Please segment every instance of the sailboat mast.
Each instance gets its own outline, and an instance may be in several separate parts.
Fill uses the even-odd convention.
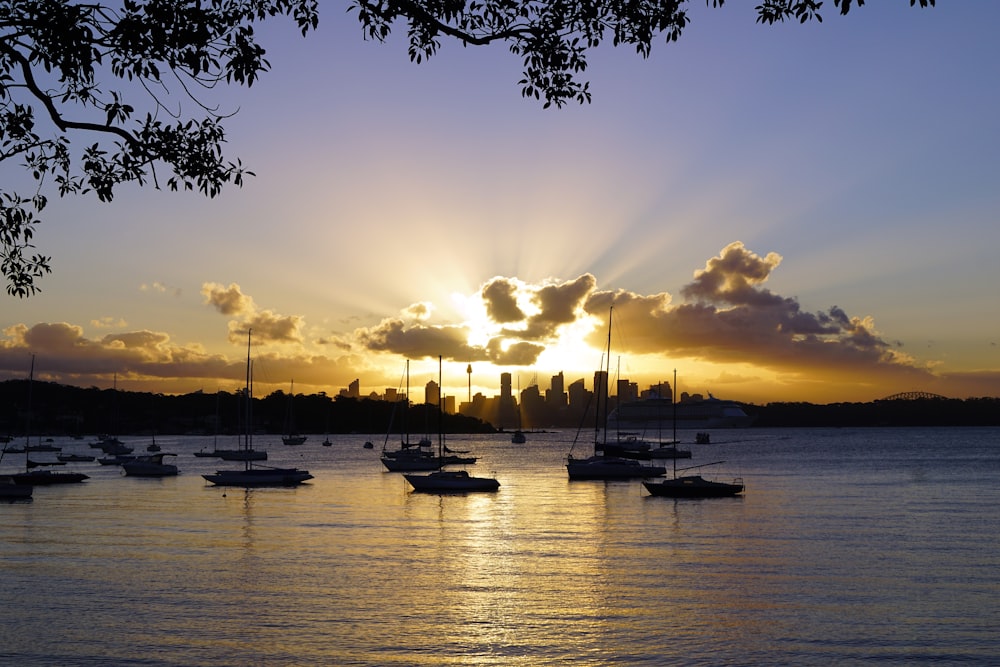
[[[248,337],[245,392],[246,396],[246,431],[244,437],[244,461],[246,470],[250,470],[250,463],[252,443],[251,437],[252,431],[252,406],[251,379],[252,375],[251,364],[251,337],[252,329],[248,329]]]
[[[28,409],[26,415],[25,467],[26,472],[30,469],[29,465],[30,439],[31,416],[32,410],[33,372],[35,359],[35,355],[32,354],[29,376],[28,398],[27,405]]]
[[[439,370],[438,393],[438,407],[439,411],[438,420],[438,436],[439,462],[443,462],[443,410],[442,373],[442,356],[439,354]]]
[[[605,444],[607,444],[608,434],[608,400],[611,390],[608,386],[608,382],[611,377],[611,317],[615,309],[613,304],[608,310],[608,349],[607,354],[601,354],[604,358],[601,363],[601,369],[604,370],[604,377],[600,379],[604,387],[604,414],[602,419],[601,410],[601,397],[598,393],[597,400],[597,408],[594,412],[594,452],[596,455],[600,437],[602,420],[604,426],[604,436]]]
[[[406,363],[406,379],[403,410],[402,419],[401,442],[403,448],[409,447],[409,432],[408,419],[409,397],[409,361],[407,358]]]
[[[672,394],[673,424],[673,445],[674,449],[673,464],[673,476],[676,480],[676,463],[678,451],[678,443],[676,433],[677,420],[676,417],[677,406],[676,401],[676,383],[677,385],[676,379],[677,373],[675,368],[673,374]]]

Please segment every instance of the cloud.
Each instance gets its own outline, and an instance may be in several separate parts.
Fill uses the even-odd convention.
[[[270,310],[259,310],[251,297],[242,293],[240,286],[233,282],[227,287],[217,283],[206,282],[202,285],[201,292],[204,297],[204,303],[212,306],[222,314],[236,317],[228,325],[228,340],[237,345],[246,340],[247,332],[252,330],[254,340],[260,343],[301,343],[303,339],[302,330],[304,326],[304,319],[299,316],[286,316],[277,314]]]
[[[246,318],[239,320],[234,320],[229,323],[229,340],[235,344],[242,344],[247,340],[247,331],[252,331],[253,340],[258,343],[299,343],[303,342],[302,329],[305,321],[299,316],[282,316],[266,310],[250,314]]]
[[[588,272],[573,280],[542,285],[534,290],[532,301],[539,311],[528,318],[524,336],[531,339],[540,340],[553,338],[560,326],[575,323],[583,312],[583,305],[596,286],[596,278]]]
[[[744,248],[743,242],[736,241],[725,247],[718,256],[707,261],[705,269],[696,271],[693,282],[682,289],[682,295],[687,299],[721,304],[767,306],[784,300],[767,290],[757,288],[767,280],[773,270],[780,264],[782,257],[776,253],[769,253],[764,259]]]
[[[202,285],[201,292],[205,299],[205,303],[211,305],[223,315],[233,315],[237,316],[252,312],[256,309],[252,299],[248,296],[243,295],[238,284],[232,283],[227,287],[217,283],[206,282]]]
[[[519,322],[525,319],[525,315],[517,303],[518,284],[514,281],[501,277],[497,277],[490,281],[481,289],[480,293],[490,319],[495,322],[502,323]]]
[[[786,379],[860,383],[882,381],[914,386],[934,380],[930,366],[918,364],[901,350],[902,344],[882,337],[871,316],[854,316],[837,306],[814,312],[805,311],[796,299],[773,293],[765,284],[783,260],[776,252],[761,256],[734,241],[709,260],[679,292],[684,301],[676,304],[670,293],[641,294],[622,289],[598,290],[596,277],[588,273],[567,281],[551,279],[532,285],[511,277],[492,277],[477,292],[490,326],[480,345],[468,345],[472,331],[461,325],[424,322],[408,324],[404,318],[386,319],[373,328],[355,331],[360,345],[368,350],[401,354],[407,357],[444,355],[459,361],[487,360],[499,365],[533,365],[548,347],[566,343],[560,337],[571,330],[583,336],[591,346],[602,350],[606,343],[608,314],[613,311],[614,349],[618,354],[692,359],[766,369]],[[740,382],[727,376],[726,383]]]
[[[171,287],[157,281],[150,284],[142,283],[139,288],[141,292],[152,292],[160,294],[169,294],[177,298],[182,297],[182,292],[181,288]]]
[[[90,323],[94,328],[103,328],[107,329],[114,328],[121,328],[127,326],[127,322],[123,319],[118,319],[109,316],[91,320]]]
[[[387,318],[374,327],[357,329],[354,335],[361,347],[367,350],[377,352],[390,352],[410,359],[443,356],[451,360],[466,361],[484,361],[488,359],[486,349],[468,345],[469,330],[462,326],[428,326],[420,324],[409,325],[401,318]]]
[[[442,321],[433,302],[418,301],[374,325],[306,340],[304,318],[261,308],[235,284],[204,283],[201,290],[207,304],[228,317],[227,334],[232,344],[245,345],[248,328],[253,330],[253,344],[272,347],[254,352],[262,370],[272,369],[262,382],[278,386],[292,377],[303,386],[343,385],[367,371],[376,374],[381,355],[397,355],[409,359],[442,357],[459,363],[488,362],[501,366],[534,367],[547,351],[558,352],[562,346],[587,344],[599,350],[606,345],[608,313],[613,311],[614,353],[649,360],[649,375],[663,375],[661,360],[695,359],[733,368],[712,381],[736,386],[776,380],[790,389],[836,383],[847,386],[901,386],[951,395],[974,395],[957,389],[962,384],[982,390],[978,395],[996,395],[996,374],[991,372],[946,376],[934,374],[933,363],[921,364],[904,352],[902,344],[881,335],[872,316],[851,314],[836,305],[809,313],[797,300],[771,292],[766,284],[783,259],[774,252],[761,257],[736,241],[724,247],[679,290],[680,303],[667,291],[645,294],[623,289],[598,289],[597,278],[588,272],[568,280],[549,278],[530,284],[514,277],[496,276],[486,281],[461,303],[468,312],[461,321]],[[39,354],[40,368],[57,369],[61,381],[82,385],[116,373],[140,377],[169,379],[173,387],[187,386],[199,379],[241,379],[244,359],[207,354],[199,345],[176,345],[166,332],[124,329],[92,340],[75,324],[58,322],[9,326],[0,340],[0,374],[23,378],[30,352]],[[105,318],[101,328],[114,324]]]
[[[176,345],[166,333],[142,330],[109,334],[96,340],[87,338],[81,327],[67,323],[42,323],[29,327],[21,323],[7,327],[0,342],[0,378],[22,378],[27,376],[32,355],[36,356],[35,373],[36,379],[80,386],[110,386],[113,377],[129,389],[173,393],[184,393],[208,387],[213,391],[223,382],[238,388],[245,377],[245,358],[238,354],[232,358],[217,354],[207,354],[200,345]],[[362,365],[361,360],[305,354],[298,350],[291,354],[257,349],[253,358],[262,370],[259,386],[265,391],[283,387],[291,376],[304,385],[327,386],[332,382],[348,382]]]

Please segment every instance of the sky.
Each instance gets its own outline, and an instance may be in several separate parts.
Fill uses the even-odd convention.
[[[448,41],[427,63],[409,62],[404,28],[383,44],[367,41],[346,5],[322,4],[320,28],[303,39],[288,20],[258,28],[272,70],[252,87],[213,91],[220,108],[239,112],[227,122],[228,152],[256,173],[242,188],[229,188],[217,197],[124,186],[111,204],[81,197],[51,201],[33,240],[54,266],[29,299],[0,296],[0,380],[26,377],[35,354],[35,378],[69,384],[169,393],[231,391],[241,386],[250,327],[256,395],[279,390],[334,395],[357,378],[364,394],[400,387],[407,358],[415,400],[442,367],[445,395],[498,394],[500,372],[545,390],[554,374],[587,383],[606,360],[610,316],[612,374],[646,387],[677,377],[677,390],[754,403],[870,401],[914,390],[958,398],[1000,396],[1000,223],[1000,43],[994,37],[1000,2],[969,0],[920,9],[900,0],[857,7],[843,18],[829,2],[822,23],[757,26],[752,3],[730,2],[722,10],[691,2],[691,22],[677,43],[657,42],[648,60],[629,49],[602,47],[589,55],[592,103],[547,109],[520,94],[521,62],[503,46],[466,48]],[[6,188],[24,178],[16,165],[0,164]]]

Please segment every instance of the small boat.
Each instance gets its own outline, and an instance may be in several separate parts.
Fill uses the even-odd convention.
[[[165,456],[176,456],[176,454],[164,452],[159,452],[154,454],[139,456],[130,461],[123,462],[121,466],[126,476],[143,477],[158,477],[175,476],[179,473],[176,465],[167,463],[163,460]]]
[[[711,440],[709,432],[699,432],[696,436],[696,444],[710,444]]]
[[[425,449],[414,448],[409,450],[405,449],[390,453],[393,455],[384,454],[381,458],[382,463],[389,472],[411,472],[439,470],[442,466],[441,459]]]
[[[678,477],[676,468],[672,479],[653,481],[643,481],[643,485],[651,495],[676,498],[708,498],[731,497],[741,494],[745,488],[742,478],[736,477],[730,482],[723,482],[704,479],[701,475],[687,475]],[[717,462],[681,469],[681,471],[690,470],[723,463],[724,461]]]
[[[126,462],[133,460],[137,457],[133,455],[115,455],[97,459],[97,462],[101,465],[121,465]]]
[[[416,492],[443,493],[490,492],[498,490],[500,483],[495,478],[479,477],[474,477],[464,470],[456,471],[437,470],[426,475],[408,474],[402,475]],[[438,468],[445,466],[444,439],[442,424],[443,410],[439,398]],[[439,377],[438,386],[441,386],[441,358],[439,355]]]
[[[215,456],[223,460],[232,461],[260,461],[267,460],[267,454],[266,450],[257,450],[250,447],[245,449],[231,449],[215,450]]]
[[[570,453],[567,457],[566,469],[570,480],[614,480],[656,477],[664,475],[666,471],[665,467],[640,464],[639,460],[608,454],[609,447],[607,441],[607,415],[608,389],[606,385],[602,388],[595,386],[595,394],[598,398],[598,404],[595,410],[595,438],[593,454],[586,458],[576,458]],[[601,431],[602,417],[600,402],[602,395],[604,400],[603,428],[604,442],[598,441],[597,434]],[[610,365],[611,325],[611,312],[609,312],[609,322],[607,343],[608,349],[607,358]],[[603,374],[603,384],[607,385],[607,378],[611,376],[609,367]]]
[[[525,444],[527,439],[522,427],[521,418],[521,407],[519,402],[517,405],[517,427],[511,437],[512,444]],[[517,385],[519,400],[521,400],[520,383],[519,375]]]
[[[425,475],[407,474],[403,475],[416,492],[447,493],[460,493],[478,491],[495,491],[499,489],[500,483],[495,478],[473,477],[465,470],[453,471],[439,470]]]
[[[290,393],[288,401],[288,408],[286,422],[287,434],[281,437],[283,444],[290,446],[295,446],[302,445],[307,440],[307,436],[298,434],[296,430],[293,410],[294,392],[294,380],[292,380]]]
[[[134,450],[134,448],[124,444],[116,438],[103,442],[99,447],[105,454],[112,455],[124,455],[131,454]]]
[[[25,472],[16,473],[9,476],[15,484],[31,486],[76,483],[86,480],[90,477],[82,473],[68,472],[57,472],[50,470],[31,470],[31,462],[27,454],[27,447],[30,440],[30,420],[32,401],[33,371],[35,358],[32,354],[31,367],[29,375],[27,406],[26,414],[29,415],[26,427],[26,438],[25,457],[26,461]]]
[[[93,462],[97,458],[93,455],[83,455],[74,453],[72,454],[57,454],[57,460],[64,462]]]
[[[29,452],[58,452],[62,450],[62,447],[56,446],[49,444],[40,444],[33,445],[27,445],[25,449]]]
[[[363,445],[363,448],[368,449],[372,449],[374,448],[374,444],[370,441],[366,441]]]
[[[17,473],[10,475],[14,480],[16,484],[36,486],[75,483],[83,482],[84,480],[89,479],[88,475],[82,473],[68,472],[57,472],[50,470],[34,470],[22,473]]]
[[[643,485],[651,495],[676,498],[712,498],[737,496],[745,490],[742,478],[734,478],[732,482],[722,482],[707,480],[700,475],[693,475],[677,476],[678,470],[674,459],[673,478],[655,482],[649,481],[643,481]],[[716,462],[683,468],[679,471],[695,470],[700,468],[724,463],[724,460]],[[674,392],[676,392],[676,370],[674,376]],[[676,419],[674,425],[676,435]]]
[[[220,470],[213,474],[201,475],[205,480],[217,486],[262,487],[296,486],[314,477],[306,470],[296,468],[254,467],[252,458],[246,457],[243,469],[227,470]],[[245,406],[246,413],[243,451],[252,452],[252,397],[252,381],[251,377],[250,342],[251,331],[248,332],[246,375]]]
[[[386,447],[392,427],[391,418],[382,451],[381,460],[385,468],[390,472],[422,472],[439,470],[443,464],[440,458],[428,449],[432,443],[428,438],[421,439],[418,444],[413,444],[409,439],[408,421],[409,385],[409,359],[405,367],[406,392],[402,401],[403,405],[401,413],[402,423],[400,449],[387,451]]]
[[[648,452],[649,457],[653,459],[688,459],[692,457],[692,451],[680,449],[675,445],[662,445],[656,448],[651,448]]]
[[[66,465],[66,462],[62,461],[37,461],[29,459],[27,461],[27,468],[32,468],[50,466],[59,466]]]
[[[218,486],[235,486],[248,488],[260,487],[296,486],[314,477],[308,471],[294,468],[249,467],[243,470],[220,470],[215,473],[202,475],[204,479]]]
[[[207,458],[215,458],[219,457],[217,450],[211,451],[200,450],[192,454],[196,457]]]
[[[332,442],[329,438],[327,436],[321,444],[325,447],[329,447],[332,446]]]

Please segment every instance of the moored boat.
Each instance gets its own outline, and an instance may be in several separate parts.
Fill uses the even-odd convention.
[[[499,490],[500,482],[494,478],[472,476],[465,470],[455,471],[437,470],[426,475],[408,474],[403,475],[416,492],[444,493],[489,492]],[[445,465],[445,452],[443,428],[443,409],[439,396],[438,411],[439,428],[438,433],[438,467]],[[439,355],[439,375],[438,386],[441,386],[441,358]]]
[[[743,478],[734,478],[732,482],[723,482],[704,479],[701,475],[687,475],[669,479],[653,481],[643,481],[643,485],[651,495],[676,498],[711,498],[736,496],[744,492]]]
[[[595,437],[593,454],[586,458],[576,458],[570,453],[567,457],[566,467],[569,480],[612,480],[645,478],[663,476],[667,470],[661,466],[641,464],[638,459],[609,455],[607,437],[608,432],[607,421],[607,408],[608,398],[607,378],[611,374],[608,368],[602,376],[604,386],[595,386],[595,395],[599,398],[595,411]],[[609,311],[609,321],[607,343],[607,359],[610,360],[611,331],[613,307]],[[603,424],[603,441],[597,440]],[[604,402],[603,414],[601,404],[602,398]]]
[[[219,470],[212,474],[202,474],[205,480],[217,486],[265,487],[296,486],[314,477],[306,470],[295,468],[254,466],[253,459],[247,457],[244,461],[244,469],[226,470]],[[243,450],[248,452],[253,451],[252,438],[253,433],[251,359],[251,331],[248,330],[246,373],[245,406],[246,414]]]
[[[157,477],[176,476],[178,473],[178,468],[175,464],[164,463],[164,456],[177,456],[174,454],[161,451],[157,453],[149,455],[137,456],[132,460],[122,463],[122,468],[126,476],[143,477]]]

